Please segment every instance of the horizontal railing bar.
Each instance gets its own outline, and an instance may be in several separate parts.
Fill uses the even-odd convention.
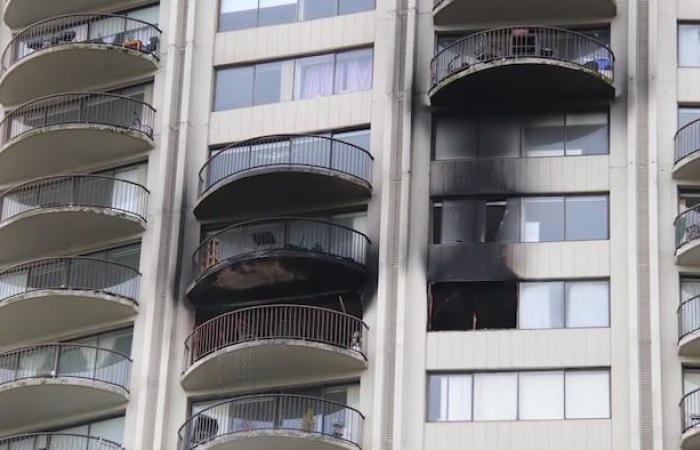
[[[23,441],[44,439],[48,442],[53,444],[57,438],[62,443],[69,444],[65,449],[78,450],[78,445],[91,450],[103,449],[112,449],[119,450],[123,449],[122,445],[113,441],[101,437],[82,435],[71,433],[62,433],[28,433],[8,436],[0,439],[0,448],[8,445],[10,449],[14,449],[14,444],[21,444],[20,448],[24,450],[38,450],[45,447],[33,447],[29,448],[25,446]],[[53,449],[53,445],[49,448]]]

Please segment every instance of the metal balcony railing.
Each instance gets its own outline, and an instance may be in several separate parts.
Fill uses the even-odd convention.
[[[677,163],[683,159],[694,154],[700,150],[700,119],[687,124],[678,130],[675,136],[675,163]]]
[[[7,113],[0,124],[2,132],[2,144],[34,130],[61,125],[89,124],[109,126],[139,132],[152,139],[155,116],[155,108],[137,99],[120,95],[101,93],[67,93],[44,97],[27,103]]]
[[[492,63],[497,61],[527,58],[534,58],[567,62],[596,72],[609,83],[614,82],[614,54],[606,45],[584,34],[569,30],[547,27],[529,27],[524,26],[494,29],[469,35],[454,42],[436,54],[431,63],[432,87],[436,86],[445,79],[454,74],[478,65]]]
[[[678,320],[679,340],[692,333],[700,330],[700,296],[695,296],[684,301],[680,304],[677,310]]]
[[[31,379],[46,379],[69,378],[81,379],[100,382],[121,388],[128,392],[131,360],[127,355],[116,351],[85,345],[71,344],[50,344],[23,348],[6,353],[0,354],[0,385]]]
[[[365,358],[365,338],[368,327],[361,319],[341,312],[321,307],[298,305],[273,305],[240,309],[224,314],[208,321],[197,327],[185,342],[186,358],[185,356],[186,369],[196,362],[220,349],[248,342],[256,342],[274,339],[287,339],[327,344],[341,349],[354,351]]]
[[[62,433],[33,433],[10,436],[6,438],[0,438],[0,449],[5,450],[93,450],[121,450],[124,448],[120,444],[98,437],[80,435],[76,434]]]
[[[126,265],[101,259],[84,257],[56,257],[41,259],[0,270],[0,304],[4,301],[20,295],[43,290],[77,290],[97,292],[116,296],[128,299],[135,303],[138,296],[140,273],[135,269]]]
[[[691,429],[700,425],[700,389],[697,389],[688,393],[682,397],[680,404],[681,414],[682,432],[684,433]]]
[[[140,184],[121,179],[94,175],[67,175],[44,178],[26,183],[9,189],[0,195],[0,223],[30,211],[52,208],[71,207],[86,207],[112,210],[133,215],[145,221],[147,210],[148,190]]]
[[[696,206],[685,211],[678,215],[674,221],[676,238],[676,247],[677,249],[690,242],[699,238],[700,238],[700,205],[696,205]]]
[[[269,167],[311,167],[327,169],[355,177],[370,183],[373,157],[369,152],[355,145],[333,138],[311,135],[277,135],[257,138],[234,144],[217,152],[207,161],[199,172],[200,188],[200,195],[222,180],[229,178],[253,169]]]
[[[281,217],[268,219],[255,220],[232,225],[203,241],[193,255],[195,278],[199,278],[211,268],[228,259],[238,258],[261,251],[288,250],[326,255],[348,260],[361,265],[365,265],[369,239],[362,233],[347,227],[329,222],[306,218],[290,217]]]
[[[63,15],[41,21],[29,26],[15,35],[9,42],[2,55],[2,71],[6,71],[13,65],[24,58],[42,50],[75,44],[100,44],[118,48],[127,48],[151,55],[157,58],[159,54],[161,30],[157,26],[140,20],[118,15],[89,13]]]
[[[361,444],[364,416],[355,409],[339,403],[312,397],[284,394],[264,394],[243,396],[218,403],[205,409],[189,418],[179,431],[179,437],[185,449],[190,450],[218,438],[236,434],[254,432],[258,435],[262,432],[288,431],[306,433],[310,435],[324,436],[352,444],[359,448]]]

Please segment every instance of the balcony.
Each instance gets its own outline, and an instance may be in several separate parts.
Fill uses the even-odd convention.
[[[181,381],[187,391],[221,388],[220,367],[228,367],[226,381],[228,386],[244,382],[252,377],[263,377],[268,381],[301,380],[316,376],[331,376],[360,370],[366,367],[365,343],[367,327],[359,318],[330,309],[299,305],[273,305],[241,309],[217,317],[199,326],[186,340],[186,367]]]
[[[615,96],[614,79],[614,55],[607,46],[581,33],[557,28],[529,27],[495,29],[472,34],[456,41],[438,53],[431,62],[432,85],[429,94],[433,106],[463,105],[468,102],[491,104],[495,101],[506,102],[549,103],[554,102],[610,100]]]
[[[19,185],[0,194],[0,248],[4,248],[1,262],[29,259],[38,255],[50,255],[67,252],[74,248],[89,247],[135,235],[144,230],[147,207],[148,189],[138,184],[127,180],[91,175],[70,175],[45,178]]]
[[[278,394],[266,394],[237,397],[214,405],[194,415],[180,428],[179,435],[183,450],[243,450],[251,448],[262,450],[294,450],[302,448],[306,450],[336,450],[340,449],[355,450],[361,447],[364,416],[354,408],[338,403],[306,396]]]
[[[155,111],[150,105],[134,98],[104,93],[70,93],[51,96],[30,102],[7,113],[0,125],[1,134],[0,159],[0,183],[5,184],[70,171],[107,161],[138,155],[152,148]]]
[[[60,332],[114,323],[136,315],[140,276],[137,270],[121,264],[93,258],[77,257],[43,258],[42,259],[8,268],[0,271],[0,347],[10,343],[37,339],[50,336]]]
[[[193,256],[195,279],[188,292],[189,299],[198,303],[213,303],[234,298],[240,301],[285,296],[304,295],[357,288],[366,278],[366,254],[370,241],[364,234],[340,225],[308,218],[280,217],[235,224],[204,240]]]
[[[99,412],[124,406],[128,400],[128,390],[131,361],[129,357],[118,352],[94,347],[74,344],[52,344],[24,348],[0,355],[0,423],[3,429],[13,429],[60,418]]]
[[[529,0],[525,2],[514,2],[507,0],[434,0],[433,18],[435,25],[444,26],[478,22],[511,22],[522,23],[530,20],[555,21],[561,21],[565,19],[577,19],[581,17],[601,19],[610,18],[616,16],[616,9],[615,0],[590,0],[583,2],[576,0]]]
[[[679,338],[679,353],[683,355],[693,356],[694,355],[700,355],[700,296],[696,296],[682,302],[678,308],[677,312],[678,316]]]
[[[7,450],[69,450],[76,450],[80,449],[91,450],[124,450],[120,444],[101,438],[76,434],[60,433],[31,433],[11,436],[6,438],[0,438],[0,449]]]
[[[50,2],[48,3],[42,0],[5,0],[4,21],[12,30],[19,30],[39,21],[57,16],[91,10],[102,10],[116,5],[120,7],[133,6],[125,4],[124,0],[66,0]],[[126,1],[136,7],[143,3],[143,1],[128,0]]]
[[[700,119],[686,125],[678,130],[675,136],[675,155],[673,171],[673,177],[679,179],[687,179],[700,178]]]
[[[0,103],[6,106],[20,104],[35,98],[59,93],[86,90],[117,84],[147,76],[157,69],[161,32],[155,25],[122,16],[102,14],[74,14],[51,18],[34,24],[15,34],[2,55],[2,77],[0,81]]]
[[[676,265],[693,265],[700,264],[700,204],[681,213],[675,220],[676,250]]]
[[[696,449],[700,448],[700,390],[695,390],[683,396],[680,403],[682,428],[681,443],[681,448],[692,449]]]
[[[364,149],[340,140],[320,136],[306,135],[279,135],[253,139],[232,145],[218,152],[208,160],[200,172],[200,197],[193,213],[200,219],[207,219],[239,213],[282,208],[286,206],[305,207],[331,203],[335,204],[369,198],[371,191],[371,173],[373,157]]]

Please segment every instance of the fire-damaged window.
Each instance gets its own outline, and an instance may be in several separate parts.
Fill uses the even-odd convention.
[[[517,317],[517,299],[518,283],[513,282],[481,282],[459,283],[442,283],[432,286],[429,299],[429,331],[459,331],[489,329],[516,329]]]

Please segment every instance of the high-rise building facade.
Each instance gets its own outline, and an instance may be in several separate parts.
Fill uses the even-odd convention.
[[[5,0],[2,8],[0,104],[0,450],[240,450],[454,450],[486,448],[504,450],[662,450],[700,447],[700,88],[700,5],[694,0],[192,0]]]

